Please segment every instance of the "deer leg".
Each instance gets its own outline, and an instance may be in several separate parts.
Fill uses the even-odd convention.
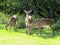
[[[26,34],[30,34],[30,33],[32,29],[32,26],[31,29],[28,25],[26,29]]]
[[[28,34],[28,25],[26,25],[26,34]]]
[[[6,30],[9,28],[7,27],[13,23],[12,19],[9,23],[8,21],[8,24],[6,26]]]
[[[27,22],[26,25],[26,35],[28,32],[28,27],[29,27]]]
[[[15,22],[14,25],[14,29],[16,32],[17,26],[17,22]]]
[[[52,32],[52,36],[56,35],[55,34],[55,31],[51,25],[50,27]]]
[[[52,29],[52,36],[55,36],[55,31],[56,30]]]
[[[42,31],[40,26],[38,29],[40,36],[42,36]]]
[[[51,30],[51,36],[55,36],[55,31],[53,30]]]

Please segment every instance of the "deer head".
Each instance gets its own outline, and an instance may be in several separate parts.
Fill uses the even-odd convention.
[[[26,14],[27,15],[31,13],[32,11],[33,10],[26,11],[28,10],[24,10],[24,11]]]

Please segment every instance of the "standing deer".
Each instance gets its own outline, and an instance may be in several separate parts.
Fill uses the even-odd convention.
[[[24,11],[26,14],[25,22],[26,26],[26,31],[28,27],[31,23],[32,21],[32,16],[28,15],[32,12],[32,10],[26,11],[25,9]]]
[[[10,20],[6,25],[6,31],[8,28],[8,26],[14,24],[14,25],[16,29],[18,19],[16,15],[13,15]]]
[[[26,31],[28,35],[33,28],[38,28],[38,29],[40,32],[41,35],[41,27],[45,26],[49,26],[52,30],[52,36],[54,34],[54,30],[52,29],[52,25],[54,21],[53,19],[47,18],[42,18],[38,19],[32,22],[27,29]]]

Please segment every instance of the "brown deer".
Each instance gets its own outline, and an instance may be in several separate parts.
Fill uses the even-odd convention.
[[[38,29],[40,32],[41,34],[41,27],[45,26],[49,26],[52,30],[52,36],[54,34],[54,30],[52,29],[52,25],[54,21],[53,19],[47,18],[42,18],[38,19],[32,22],[29,26],[26,31],[26,32],[28,35],[33,28],[38,28]]]
[[[10,20],[6,25],[6,31],[8,28],[8,26],[14,24],[14,25],[16,29],[18,18],[16,15],[13,15]]]
[[[32,21],[32,16],[28,15],[32,12],[32,10],[26,11],[28,10],[24,10],[24,11],[26,14],[25,22],[26,26],[26,30],[31,23]]]

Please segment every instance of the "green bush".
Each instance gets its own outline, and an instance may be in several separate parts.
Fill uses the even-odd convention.
[[[23,14],[21,15],[17,14],[18,16],[18,22],[17,27],[20,28],[25,28],[25,15]]]
[[[11,15],[8,14],[8,15],[1,12],[0,13],[0,24],[7,24],[8,22],[9,20],[10,22]],[[18,28],[22,28],[25,27],[25,15],[23,14],[24,15],[16,14],[18,18],[18,22],[17,26]]]
[[[54,24],[53,26],[55,31],[59,31],[60,29],[60,20],[57,20]]]

